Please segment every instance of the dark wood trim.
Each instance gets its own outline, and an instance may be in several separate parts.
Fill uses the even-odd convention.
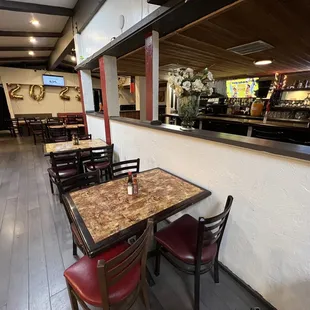
[[[29,3],[10,1],[0,0],[0,10],[3,10],[20,12],[37,13],[50,15],[67,16],[73,16],[73,9],[62,7],[53,6],[30,3]]]
[[[145,42],[145,35],[152,30],[158,31],[160,37],[164,36],[181,28],[201,18],[225,7],[238,2],[238,0],[221,0],[208,2],[207,4],[205,0],[194,0],[185,2],[184,0],[169,0],[166,5],[160,7],[149,15],[119,36],[114,40],[86,59],[77,66],[76,69],[88,69],[92,70],[98,67],[98,59],[103,55],[108,55],[118,57],[125,55],[143,46]]]
[[[9,57],[5,58],[0,58],[0,62],[22,62],[27,61],[34,62],[43,61],[47,61],[48,59],[48,57]]]
[[[301,145],[268,140],[256,138],[237,135],[215,132],[204,130],[196,130],[189,132],[181,131],[179,126],[164,124],[157,126],[151,125],[150,122],[120,117],[111,117],[110,119],[114,121],[130,124],[131,125],[145,127],[150,129],[163,131],[205,140],[222,143],[235,146],[269,153],[303,160],[310,161],[310,146]]]
[[[30,51],[28,50],[37,51],[51,51],[55,48],[53,47],[43,47],[33,46],[25,47],[8,46],[4,47],[0,47],[0,51]]]
[[[220,268],[230,276],[239,284],[246,290],[261,302],[265,305],[267,309],[273,310],[277,310],[275,307],[266,300],[264,299],[262,295],[261,295],[246,283],[235,274],[226,266],[221,262],[219,260],[218,264],[219,263]]]
[[[146,118],[149,122],[153,120],[153,61],[154,39],[151,31],[145,38],[145,64],[146,86]]]
[[[67,210],[72,216],[72,218],[78,229],[81,235],[85,247],[88,251],[88,255],[91,257],[95,256],[97,253],[112,246],[114,244],[127,239],[131,236],[143,230],[145,226],[148,219],[146,219],[111,236],[95,244],[85,224],[74,203],[71,198],[70,193],[63,196],[65,206]],[[152,218],[155,224],[167,218],[208,197],[212,194],[210,191],[205,189],[163,169],[159,168],[155,168],[140,172],[142,173],[156,169],[159,169],[201,189],[203,191],[198,194],[187,199],[173,206],[154,215]]]
[[[61,33],[55,32],[40,32],[22,31],[6,31],[0,30],[0,38],[1,36],[18,37],[31,37],[29,36],[37,37],[52,37],[56,38],[61,37]]]

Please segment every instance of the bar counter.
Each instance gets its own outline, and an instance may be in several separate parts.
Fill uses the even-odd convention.
[[[180,126],[164,124],[157,126],[151,125],[149,121],[143,121],[120,117],[110,117],[110,119],[119,122],[150,128],[156,130],[165,131],[173,134],[177,134],[185,136],[217,142],[235,146],[269,153],[310,161],[310,146],[282,142],[251,137],[237,135],[198,129],[189,132],[180,130]]]

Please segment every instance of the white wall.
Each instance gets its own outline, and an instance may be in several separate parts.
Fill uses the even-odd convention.
[[[92,55],[107,44],[110,43],[113,37],[118,37],[123,32],[124,32],[155,10],[160,6],[149,4],[148,5],[147,0],[107,0],[80,35],[80,40],[78,48],[79,52],[78,62],[81,62],[80,56],[84,57],[84,59]],[[120,17],[122,14],[125,18],[124,28],[120,30]]]
[[[310,299],[310,214],[309,210],[310,192],[310,163],[257,151],[253,151],[232,146],[121,123],[111,120],[111,134],[117,156],[122,160],[140,157],[142,170],[153,168],[158,166],[212,191],[212,196],[187,210],[196,217],[214,215],[223,209],[227,195],[232,194],[235,198],[220,252],[220,260],[242,279],[261,294],[277,308],[283,310],[309,309]]]
[[[42,85],[42,74],[60,75],[65,77],[65,85],[74,87],[79,86],[78,75],[71,73],[57,72],[41,70],[36,70],[12,68],[0,67],[0,83],[2,83],[5,91],[7,101],[11,116],[12,118],[16,114],[25,114],[48,113],[52,113],[55,117],[57,113],[76,112],[82,112],[82,107],[81,102],[76,99],[77,91],[72,87],[67,94],[71,97],[70,101],[64,101],[59,96],[61,89],[60,87],[45,87],[45,96],[43,100],[39,102],[32,99],[29,95],[29,85]],[[10,88],[6,87],[9,83],[21,85],[21,89],[18,94],[24,95],[24,99],[22,100],[11,99],[8,92]],[[93,88],[100,88],[100,84],[98,79],[93,79]],[[35,92],[39,92],[37,88]]]
[[[104,141],[106,141],[105,130],[105,125],[104,120],[103,118],[87,115],[87,119],[88,131],[89,134],[92,134],[92,139],[96,139],[99,138],[103,140]]]

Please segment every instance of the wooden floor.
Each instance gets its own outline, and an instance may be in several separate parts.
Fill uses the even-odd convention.
[[[76,261],[72,255],[72,247],[70,229],[63,208],[59,203],[57,195],[51,195],[46,169],[48,165],[47,159],[43,157],[42,145],[34,146],[30,138],[9,138],[0,131],[0,310],[69,310],[70,306],[63,277],[64,269]],[[202,275],[201,310],[249,310],[253,307],[268,309],[236,283],[227,273],[221,271],[220,278],[220,284],[215,285],[210,274]],[[156,284],[150,291],[152,309],[161,310],[175,309],[180,310],[192,309],[193,277],[178,272],[163,259],[161,276],[155,278]],[[137,302],[132,309],[137,310],[143,308],[141,303]]]

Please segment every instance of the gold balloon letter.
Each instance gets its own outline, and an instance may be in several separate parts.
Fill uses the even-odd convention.
[[[8,84],[9,87],[13,87],[14,85],[16,86],[9,91],[10,98],[19,100],[23,100],[24,98],[24,96],[22,95],[18,95],[17,93],[21,88],[22,87],[18,84]]]
[[[69,87],[66,87],[60,91],[59,96],[62,100],[70,101],[68,100],[70,100],[70,96],[69,96],[65,94],[69,91]]]
[[[30,97],[39,102],[39,101],[43,100],[43,99],[45,95],[45,90],[44,86],[40,85],[31,85],[29,88],[29,93]],[[35,88],[39,86],[40,92],[37,96],[35,93]]]
[[[79,87],[75,87],[75,90],[79,93],[74,97],[79,101],[81,101],[80,88]]]

